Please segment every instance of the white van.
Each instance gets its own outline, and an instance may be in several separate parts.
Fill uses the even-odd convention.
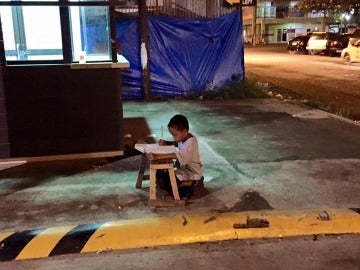
[[[352,36],[349,40],[348,47],[342,50],[341,54],[341,58],[344,64],[348,64],[348,65],[354,62],[360,62],[360,29],[356,29]]]
[[[329,49],[332,43],[336,41],[338,41],[338,36],[340,36],[336,33],[324,32],[313,32],[308,40],[306,48],[309,53],[309,54],[313,55],[317,54],[324,53],[328,55],[332,55]]]

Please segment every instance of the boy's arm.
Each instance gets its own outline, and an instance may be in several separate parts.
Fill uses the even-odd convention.
[[[160,146],[171,145],[175,145],[177,144],[173,141],[165,141],[167,140],[160,139],[158,143]]]

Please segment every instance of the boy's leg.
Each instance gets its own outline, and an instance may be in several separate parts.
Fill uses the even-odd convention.
[[[193,196],[198,197],[200,197],[199,196],[201,192],[204,187],[204,179],[203,177],[199,180],[194,180],[180,181],[178,182],[179,192],[180,197],[184,197],[189,198]]]
[[[173,197],[174,197],[171,184],[170,177],[168,170],[157,170],[156,175],[156,180],[157,188],[159,188],[161,190],[165,191],[171,195]],[[181,185],[182,181],[179,181],[177,177],[175,175],[178,188],[180,198],[187,194],[189,192],[186,190],[182,190],[181,192]]]
[[[180,198],[189,198],[192,196],[198,197],[199,193],[200,193],[204,186],[203,182],[203,178],[200,180],[196,180],[180,181],[177,177],[176,179]],[[156,180],[157,186],[158,188],[167,192],[173,197],[173,194],[168,170],[157,170],[156,175]]]
[[[162,190],[164,190],[172,194],[171,188],[170,177],[169,175],[168,170],[157,170],[156,173],[156,183],[158,188]]]
[[[185,181],[178,181],[178,186],[179,194],[181,198],[190,198],[193,194],[193,186],[195,181],[189,180]]]
[[[204,177],[203,177],[199,180],[194,182],[192,189],[193,187],[193,196],[197,198],[202,196],[200,195],[203,194],[204,188]]]
[[[157,186],[158,188],[167,192],[173,197],[174,197],[171,184],[170,177],[168,170],[157,170],[156,175]],[[180,186],[182,182],[178,180],[178,179],[175,175],[178,188],[180,198],[183,197],[183,196],[180,190]],[[188,192],[183,191],[183,194],[185,194]]]

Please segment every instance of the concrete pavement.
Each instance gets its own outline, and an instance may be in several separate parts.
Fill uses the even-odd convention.
[[[201,156],[205,169],[205,183],[207,192],[203,197],[192,200],[185,207],[163,208],[153,210],[148,208],[148,188],[135,189],[136,176],[140,158],[138,154],[121,160],[87,160],[24,164],[1,171],[0,231],[3,242],[15,232],[19,232],[48,229],[51,233],[51,244],[55,246],[64,234],[56,236],[52,230],[61,226],[68,232],[78,226],[96,224],[100,228],[109,221],[113,221],[122,228],[121,224],[133,221],[150,220],[164,221],[175,220],[179,226],[194,219],[198,224],[215,215],[217,222],[226,216],[235,215],[240,222],[229,220],[226,227],[232,238],[239,229],[234,227],[235,222],[242,232],[254,229],[248,227],[247,217],[262,215],[259,222],[265,227],[255,229],[262,233],[254,237],[274,237],[292,235],[295,224],[301,224],[304,215],[309,217],[309,230],[295,226],[296,234],[339,233],[358,233],[358,212],[347,209],[359,207],[360,173],[360,127],[356,124],[322,112],[275,99],[262,99],[243,101],[212,101],[124,102],[125,130],[126,139],[131,143],[139,140],[156,141],[162,128],[173,114],[180,113],[187,115],[190,122],[190,129],[199,139]],[[34,238],[34,242],[29,244],[37,248],[19,252],[13,259],[35,256],[48,256],[53,249],[39,250],[44,240]],[[143,245],[184,243],[177,230],[164,224],[164,229],[171,229],[172,242],[153,240]],[[202,239],[195,238],[204,225],[191,231],[194,235],[183,235],[188,241],[222,240],[208,236]],[[83,249],[89,252],[118,247],[110,246],[111,241]],[[109,232],[98,235],[96,229],[88,238],[105,239]],[[289,218],[289,222],[276,222],[276,215]],[[315,223],[326,227],[317,231]],[[121,243],[131,245],[131,241],[124,239]],[[137,243],[142,243],[137,238],[131,238]]]

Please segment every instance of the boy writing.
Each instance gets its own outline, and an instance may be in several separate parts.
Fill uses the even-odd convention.
[[[170,120],[168,124],[168,132],[173,136],[173,141],[165,141],[161,139],[159,142],[160,145],[175,145],[177,149],[175,153],[167,154],[148,154],[148,158],[151,160],[164,159],[176,159],[175,166],[175,173],[180,196],[181,197],[190,197],[199,188],[203,188],[203,169],[200,158],[197,139],[189,131],[189,124],[187,118],[182,115],[175,115]],[[158,170],[156,174],[157,184],[159,188],[172,194],[171,185],[169,175],[167,170]]]

